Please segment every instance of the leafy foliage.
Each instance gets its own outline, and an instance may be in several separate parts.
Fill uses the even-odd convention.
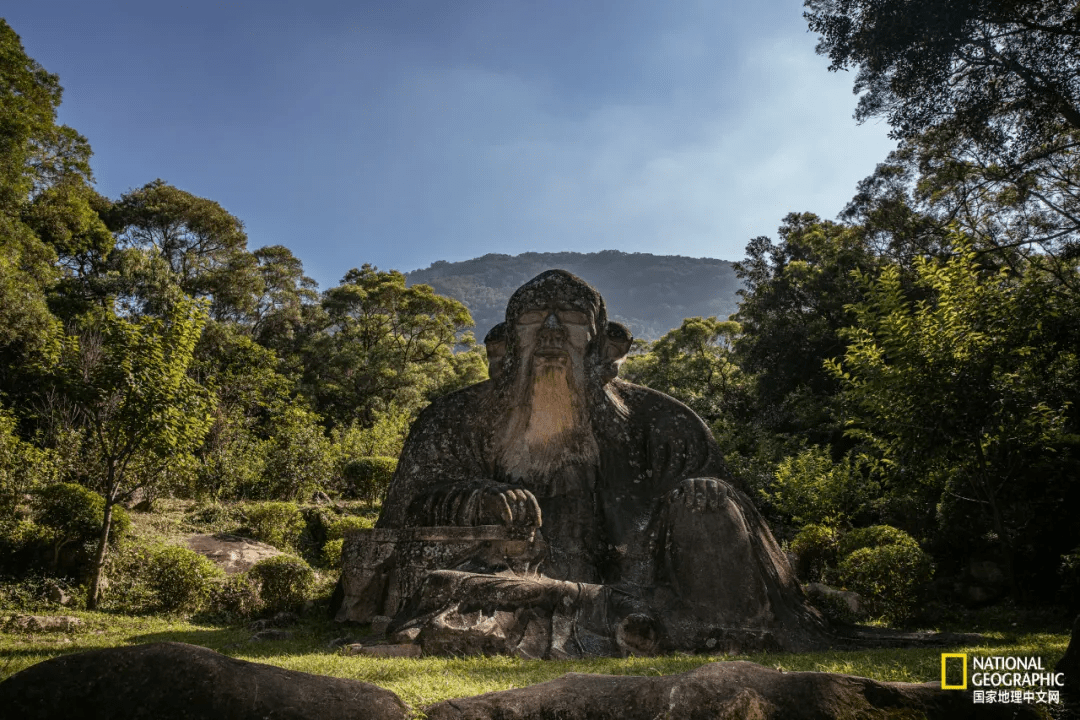
[[[281,555],[260,561],[249,572],[250,576],[259,583],[261,599],[266,609],[272,611],[293,610],[306,601],[315,581],[314,571],[300,557]]]
[[[920,587],[929,581],[933,573],[933,566],[930,558],[908,534],[889,526],[875,526],[855,531],[842,538],[839,545],[840,560],[835,572],[838,583],[862,595],[872,616],[895,621],[907,617],[914,609]]]
[[[815,524],[835,526],[852,520],[870,509],[880,495],[880,488],[866,458],[850,452],[837,462],[833,462],[828,446],[808,448],[781,461],[777,467],[774,483],[761,493],[775,508],[788,515],[799,525]]]
[[[686,404],[708,422],[713,423],[730,414],[738,404],[747,381],[738,365],[733,361],[732,346],[741,329],[734,321],[721,321],[714,317],[705,318],[694,317],[685,319],[680,327],[667,333],[659,340],[649,346],[647,352],[629,357],[619,373],[630,381],[640,383],[671,395]]]
[[[245,509],[246,522],[254,538],[284,550],[289,550],[297,547],[300,536],[306,525],[300,510],[294,502],[266,502],[248,505]]]
[[[224,581],[215,584],[211,587],[209,600],[206,605],[208,611],[212,614],[230,621],[245,619],[258,613],[261,607],[261,601],[258,584],[246,573],[239,573],[227,577]]]
[[[392,457],[363,457],[351,461],[346,464],[344,470],[344,475],[350,495],[355,497],[364,498],[371,504],[384,496],[397,466],[397,459]]]
[[[458,335],[473,324],[465,305],[435,294],[428,285],[406,286],[405,277],[397,271],[381,272],[369,264],[346,273],[342,285],[328,290],[323,297],[324,325],[305,350],[305,373],[303,386],[319,410],[335,424],[347,425],[355,421],[367,424],[374,420],[376,411],[386,411],[394,404],[414,412],[426,403],[429,393],[439,393],[442,386],[457,382],[451,361],[455,344],[472,344],[471,336]]]
[[[80,485],[71,483],[55,483],[41,488],[35,493],[33,518],[36,524],[48,531],[52,548],[52,570],[57,571],[61,549],[70,544],[81,545],[92,543],[100,535],[104,518],[105,501],[100,495]],[[113,511],[109,542],[117,543],[130,528],[131,522],[124,508],[117,506]]]
[[[835,566],[837,554],[837,542],[839,534],[835,528],[817,524],[809,524],[804,526],[790,543],[790,548],[796,559],[796,572],[799,578],[807,583],[824,579],[830,568]]]
[[[214,581],[223,577],[224,572],[209,559],[187,548],[176,546],[164,546],[151,551],[147,567],[147,581],[154,591],[158,607],[162,610],[171,612],[183,610],[195,611],[203,607],[211,595]]]
[[[929,519],[940,502],[946,508],[959,502],[983,521],[969,533],[995,537],[1011,574],[1016,552],[1039,536],[1062,544],[1070,526],[1059,505],[1073,492],[1060,473],[1073,466],[1072,391],[1080,377],[1074,342],[1076,327],[1070,298],[1035,264],[1020,278],[1007,270],[982,267],[971,249],[947,261],[918,260],[916,287],[928,297],[914,303],[906,297],[895,268],[887,268],[876,281],[864,277],[869,299],[853,306],[858,323],[844,333],[851,343],[843,358],[827,365],[841,383],[848,434],[877,449],[890,471],[889,483],[896,492],[923,499],[922,513]],[[1025,556],[1025,564],[1038,561],[1034,556]]]

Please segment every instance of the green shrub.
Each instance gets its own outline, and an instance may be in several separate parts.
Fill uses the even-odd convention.
[[[324,546],[322,552],[324,561],[329,568],[337,569],[341,569],[343,538],[336,538],[338,539],[328,541]]]
[[[166,611],[199,610],[209,597],[214,580],[224,576],[224,571],[207,558],[187,548],[176,546],[163,546],[152,551],[146,569],[148,573],[147,582],[155,594],[158,608]]]
[[[309,497],[333,473],[334,457],[332,444],[325,436],[319,415],[299,405],[275,409],[273,433],[265,447],[263,481],[267,498],[292,500]]]
[[[236,525],[238,519],[235,512],[228,506],[215,502],[209,503],[199,503],[188,510],[185,514],[185,522],[202,530],[214,530],[223,531]]]
[[[333,520],[329,526],[327,533],[327,540],[329,541],[344,538],[346,532],[358,529],[371,529],[374,525],[374,519],[370,517],[350,515],[345,515]]]
[[[384,496],[397,466],[397,459],[392,457],[380,457],[376,456],[355,459],[345,464],[343,471],[346,483],[347,493],[354,497],[373,503]]]
[[[835,528],[823,525],[811,524],[802,528],[789,545],[796,558],[796,573],[803,582],[813,582],[821,580],[829,567],[835,566],[838,534]]]
[[[273,611],[288,610],[294,609],[307,599],[315,580],[315,574],[309,565],[300,558],[294,556],[280,555],[260,561],[248,572],[259,585],[259,594],[266,609]]]
[[[47,531],[52,554],[51,565],[54,571],[59,569],[60,553],[65,546],[93,544],[99,539],[104,519],[105,498],[83,486],[72,483],[57,483],[37,489],[34,496],[33,515],[35,523]],[[122,506],[115,505],[112,510],[110,542],[116,544],[131,528],[130,516]]]
[[[231,620],[241,619],[253,616],[260,610],[262,603],[260,596],[258,584],[246,573],[240,573],[226,577],[224,581],[214,584],[211,590],[208,607],[209,613]]]
[[[35,613],[44,613],[55,612],[61,608],[53,594],[57,589],[69,596],[69,602],[63,606],[65,610],[83,609],[84,597],[71,578],[56,578],[40,573],[32,572],[18,577],[0,575],[0,609]]]
[[[5,521],[0,520],[0,574],[8,574],[18,577],[26,574],[36,568],[42,568],[49,564],[52,556],[52,534],[49,530],[30,521],[9,519]]]
[[[874,479],[867,460],[857,453],[849,453],[837,462],[833,462],[831,448],[814,446],[806,449],[781,461],[777,467],[769,489],[763,492],[764,497],[777,509],[793,518],[796,524],[808,523],[830,525],[846,522],[873,504],[880,497],[880,486]]]
[[[300,537],[306,525],[302,513],[296,504],[291,502],[267,502],[265,503],[247,505],[244,509],[248,526],[254,538],[283,550],[291,550],[297,547]]]
[[[16,416],[9,410],[0,407],[0,517],[11,517],[26,494],[32,492],[36,487],[53,482],[59,474],[59,457],[55,451],[41,449],[30,443],[24,441],[18,436]]]
[[[902,530],[888,525],[876,525],[850,531],[840,538],[837,549],[840,556],[846,556],[861,548],[871,548],[889,545],[903,545],[917,548],[918,544],[912,537]]]
[[[917,601],[919,588],[931,579],[933,566],[929,556],[919,547],[916,541],[904,532],[889,526],[877,526],[851,532],[840,541],[841,559],[836,569],[835,578],[839,584],[863,596],[869,615],[892,621],[897,621],[909,616]]]

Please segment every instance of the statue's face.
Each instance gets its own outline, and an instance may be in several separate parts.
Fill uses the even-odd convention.
[[[545,303],[526,307],[516,320],[514,327],[517,338],[517,344],[526,360],[530,361],[533,371],[554,367],[566,369],[583,368],[586,349],[596,333],[595,311],[583,310],[579,304],[553,299]]]

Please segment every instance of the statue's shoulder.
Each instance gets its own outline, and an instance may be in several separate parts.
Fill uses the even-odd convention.
[[[626,407],[629,417],[632,421],[645,422],[654,428],[665,428],[675,432],[701,434],[711,440],[712,435],[703,419],[682,402],[662,392],[617,378],[611,381],[613,389]]]
[[[458,424],[466,416],[483,411],[493,391],[493,384],[489,379],[479,383],[451,392],[432,401],[430,405],[421,412],[417,420],[419,422],[431,422],[441,418],[449,418]]]

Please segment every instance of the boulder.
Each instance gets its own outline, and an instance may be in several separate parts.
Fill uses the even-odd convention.
[[[275,629],[267,629],[255,633],[250,639],[255,642],[274,641],[278,641],[291,640],[293,637],[293,633],[287,630]]]
[[[41,616],[16,614],[8,618],[4,626],[5,631],[19,633],[47,633],[51,632],[70,633],[78,629],[82,624],[81,619],[71,616]]]
[[[43,719],[90,720],[154,718],[158,720],[197,720],[226,717],[232,720],[262,720],[269,717],[281,720],[405,720],[407,708],[393,692],[360,681],[309,674],[231,658],[201,647],[178,643],[159,643],[91,651],[58,657],[33,666],[0,683],[0,703],[4,716],[24,720]]]
[[[249,539],[222,533],[212,535],[204,534],[193,534],[185,538],[186,547],[205,556],[225,570],[229,575],[245,572],[261,560],[283,554],[282,551],[270,545]]]
[[[282,611],[277,613],[271,617],[253,621],[248,625],[248,629],[254,631],[260,631],[272,628],[279,628],[292,627],[299,623],[299,617],[294,613],[286,611]]]
[[[813,582],[806,585],[804,589],[811,601],[823,598],[837,603],[846,608],[851,615],[856,618],[865,616],[865,602],[860,595],[852,591],[842,590],[820,583]]]
[[[521,720],[556,718],[563,720],[626,720],[734,718],[760,720],[820,720],[826,718],[859,718],[863,720],[894,718],[925,718],[929,720],[964,720],[968,718],[1041,718],[1033,705],[975,705],[969,692],[941,690],[938,683],[914,684],[883,682],[834,673],[778,671],[747,662],[715,662],[678,675],[655,677],[594,675],[571,673],[558,679],[533,686],[438,703],[423,709],[428,720],[491,720],[506,718]]]
[[[49,601],[64,606],[69,605],[72,601],[71,597],[60,585],[55,582],[49,581],[45,586],[46,594]]]

